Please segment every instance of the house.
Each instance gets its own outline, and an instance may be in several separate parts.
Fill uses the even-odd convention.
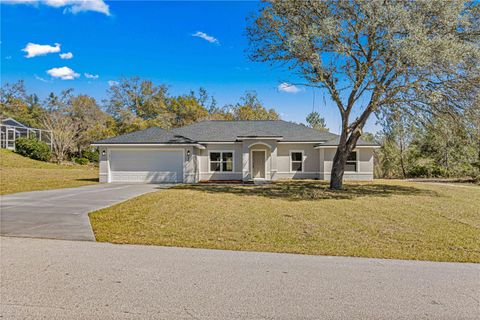
[[[43,141],[51,147],[51,131],[30,127],[12,118],[4,118],[0,120],[0,148],[15,150],[16,143],[16,139],[20,137],[30,138],[39,140]]]
[[[277,121],[203,121],[168,131],[155,127],[95,142],[93,145],[99,147],[100,155],[100,182],[137,182],[160,183],[164,182],[191,183],[209,180],[237,180],[250,181],[258,179],[267,180],[290,179],[316,179],[329,180],[339,136],[328,132],[322,132],[301,125],[279,120]],[[349,157],[345,174],[345,180],[373,180],[373,152],[377,145],[359,140],[356,148]]]

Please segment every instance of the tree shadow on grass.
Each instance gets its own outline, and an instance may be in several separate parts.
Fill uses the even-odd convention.
[[[77,181],[94,182],[99,182],[99,179],[97,178],[78,178],[80,179],[74,179]]]
[[[294,181],[296,182],[276,182],[271,184],[261,185],[223,185],[219,184],[215,185],[204,185],[200,184],[194,185],[184,185],[176,186],[175,189],[195,190],[215,194],[225,193],[243,196],[261,196],[274,199],[279,199],[292,201],[311,200],[320,200],[331,199],[336,200],[353,199],[363,197],[388,197],[397,195],[418,196],[439,196],[436,192],[429,190],[421,189],[409,186],[371,183],[357,184],[344,184],[344,189],[340,190],[330,190],[327,183],[318,181],[313,182]]]

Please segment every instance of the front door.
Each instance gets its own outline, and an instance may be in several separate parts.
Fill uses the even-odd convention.
[[[252,151],[252,162],[253,178],[265,178],[265,152],[263,151]]]

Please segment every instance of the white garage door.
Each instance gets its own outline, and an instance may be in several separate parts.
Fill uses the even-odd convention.
[[[111,150],[109,158],[111,177],[111,182],[133,182],[156,183],[160,183],[183,182],[183,150],[138,150],[132,149],[130,150]]]

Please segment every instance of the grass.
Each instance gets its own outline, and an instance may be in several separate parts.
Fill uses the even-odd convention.
[[[34,160],[17,154],[9,150],[0,149],[0,194],[8,194],[20,192],[41,190],[62,188],[75,187],[91,184],[98,183],[98,169],[90,166],[70,165],[61,165]]]
[[[349,183],[343,191],[329,191],[326,183],[314,181],[291,181],[262,186],[240,185],[184,185],[141,196],[115,206],[91,213],[90,218],[97,241],[124,243],[254,251],[281,252],[321,255],[333,255],[441,261],[480,262],[480,187],[475,186],[458,188],[450,186],[396,181],[377,181],[373,183]]]

